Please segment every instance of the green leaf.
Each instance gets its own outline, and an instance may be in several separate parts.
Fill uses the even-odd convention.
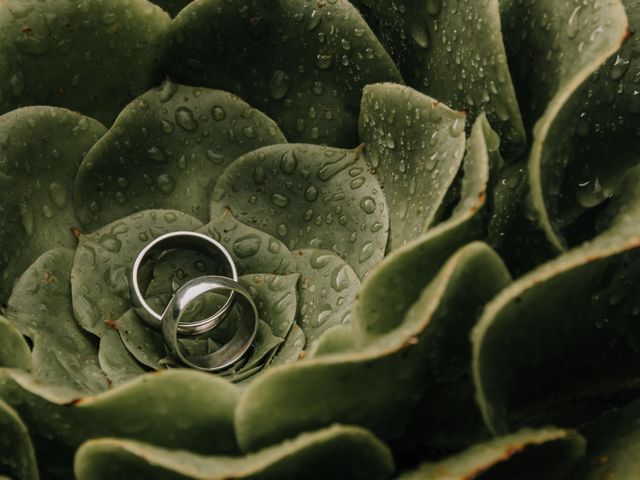
[[[69,249],[54,249],[42,255],[25,272],[18,281],[8,302],[7,317],[21,332],[33,341],[33,375],[38,381],[59,386],[63,385],[76,392],[78,396],[106,390],[109,386],[106,378],[100,368],[96,349],[82,331],[73,315],[71,300],[70,272],[72,267],[74,252]]]
[[[580,4],[547,0],[525,3],[512,0],[504,0],[501,4],[508,58],[514,73],[514,79],[528,128],[534,125],[533,143],[529,159],[529,177],[533,206],[550,243],[558,250],[566,248],[563,233],[563,203],[574,203],[576,185],[565,185],[567,164],[570,160],[570,151],[580,118],[580,107],[576,110],[572,105],[582,85],[621,45],[629,34],[624,7],[620,0],[588,0]],[[580,163],[586,164],[581,156]]]
[[[64,109],[45,107],[28,107],[8,113],[0,117],[0,213],[0,242],[4,248],[0,261],[0,302],[4,303],[11,291],[14,282],[33,261],[43,253],[54,247],[73,247],[77,243],[70,229],[78,224],[71,202],[72,187],[77,168],[86,152],[104,133],[104,127],[94,120]],[[7,1],[0,6],[0,11],[7,8]]]
[[[296,435],[301,432],[321,428],[336,422],[362,425],[388,441],[397,439],[403,435],[412,416],[412,409],[421,398],[427,373],[425,361],[429,353],[426,339],[431,324],[449,323],[457,315],[456,292],[467,292],[472,281],[478,293],[469,304],[478,299],[477,309],[494,295],[505,273],[499,258],[484,244],[475,243],[462,250],[451,259],[424,292],[428,315],[411,317],[394,331],[375,340],[363,339],[361,347],[332,355],[319,356],[285,367],[275,368],[265,372],[249,386],[241,398],[235,417],[237,438],[244,451],[252,451]]]
[[[464,151],[465,138],[464,134],[465,114],[451,110],[444,105],[407,87],[394,84],[378,84],[365,87],[359,122],[359,136],[365,147],[366,157],[374,170],[384,192],[389,211],[390,221],[389,243],[388,250],[394,250],[423,234],[436,220],[436,214],[459,169]]]
[[[575,425],[612,406],[638,395],[637,364],[640,353],[640,331],[634,319],[640,308],[638,301],[640,289],[639,265],[640,227],[640,169],[636,169],[627,179],[622,193],[601,216],[599,223],[605,231],[592,241],[574,249],[524,276],[500,293],[487,307],[473,334],[474,355],[473,367],[478,399],[487,425],[494,431],[503,432],[519,425],[545,424],[552,421],[561,425]]]
[[[306,340],[304,332],[297,324],[293,324],[290,331],[282,345],[274,357],[270,365],[272,367],[291,364],[297,361],[300,357],[305,348]]]
[[[60,106],[76,110],[108,124],[112,122],[120,110],[133,98],[141,94],[161,78],[159,62],[164,45],[164,32],[171,21],[166,12],[144,0],[113,0],[107,3],[88,0],[43,2],[28,0],[8,0],[0,6],[0,50],[5,61],[0,68],[0,112],[4,113],[21,106],[39,104]]]
[[[380,440],[366,430],[348,426],[335,426],[327,429],[301,435],[295,439],[282,443],[244,457],[206,457],[182,451],[172,451],[137,442],[111,438],[90,440],[79,449],[75,463],[75,473],[79,480],[94,480],[118,478],[190,479],[220,480],[229,478],[240,479],[282,480],[289,479],[386,479],[394,469],[391,452]]]
[[[317,248],[332,250],[351,264],[360,277],[382,259],[387,241],[389,217],[385,200],[378,181],[371,173],[360,149],[347,150],[311,145],[289,145],[285,144],[261,148],[242,157],[231,164],[220,177],[214,190],[211,211],[213,216],[220,216],[227,207],[239,221],[256,227],[282,240],[290,249]]]
[[[112,330],[105,330],[100,337],[99,350],[99,360],[100,366],[109,379],[109,382],[114,386],[126,383],[138,376],[144,374],[145,370],[137,363],[135,357],[125,347],[118,333]]]
[[[0,367],[9,368],[16,368],[26,370],[31,370],[32,366],[31,349],[20,332],[6,317],[0,314]]]
[[[228,382],[210,374],[186,370],[176,370],[140,376],[125,384],[93,397],[85,397],[68,404],[65,398],[47,400],[32,390],[28,380],[17,383],[11,379],[20,380],[14,372],[0,370],[0,396],[18,412],[29,429],[40,457],[70,469],[75,451],[84,442],[95,437],[112,436],[152,443],[160,447],[184,449],[203,454],[233,454],[237,452],[233,421],[234,410],[238,400],[238,390]]]
[[[0,400],[0,450],[0,472],[5,473],[20,480],[39,480],[39,476],[34,449],[26,426],[22,421],[17,413],[8,405],[4,401]]]
[[[307,347],[317,340],[322,334],[333,326],[351,323],[353,306],[360,287],[360,282],[354,270],[351,266],[339,257],[331,252],[321,250],[309,249],[293,251],[293,256],[297,271],[300,275],[298,291],[300,310],[298,324],[303,330]]]
[[[587,439],[587,446],[586,455],[575,470],[570,478],[577,480],[624,479],[632,479],[640,470],[640,402],[636,401],[618,410],[613,410],[606,413],[591,424],[583,428],[581,432]]]
[[[423,464],[413,471],[401,475],[397,480],[464,480],[474,478],[489,478],[497,480],[537,480],[542,478],[552,480],[561,480],[565,478],[580,457],[584,455],[585,441],[578,433],[549,427],[541,430],[527,429],[477,445],[461,453],[437,462]]]
[[[129,289],[129,276],[134,261],[139,252],[152,240],[168,232],[184,230],[191,231],[202,226],[198,220],[179,211],[163,210],[149,210],[134,214],[112,223],[91,234],[81,235],[71,274],[72,297],[74,313],[82,327],[100,337],[109,329],[108,324],[122,315],[131,307]]]
[[[88,153],[79,169],[75,183],[74,202],[80,219],[85,229],[95,229],[123,217],[144,209],[171,209],[180,210],[204,221],[209,221],[209,196],[217,178],[227,165],[238,157],[261,146],[287,142],[275,123],[234,95],[221,91],[179,85],[167,81],[161,86],[146,93],[131,103],[122,111],[109,131]]]
[[[222,89],[236,93],[276,120],[290,141],[327,144],[344,147],[355,147],[358,110],[362,89],[366,84],[384,81],[402,82],[401,77],[392,61],[354,7],[345,0],[326,2],[287,0],[266,3],[254,0],[241,0],[231,3],[212,1],[193,2],[182,11],[171,24],[170,35],[172,42],[166,62],[170,76],[177,81]]]
[[[484,112],[505,142],[505,151],[511,153],[520,152],[525,148],[526,138],[523,123],[505,53],[505,47],[501,33],[500,0],[461,0],[453,1],[431,0],[426,1],[402,0],[391,3],[384,0],[359,0],[368,7],[374,20],[372,24],[375,32],[394,58],[409,85],[439,100],[455,109],[468,111],[470,123]]]
[[[355,308],[355,324],[362,330],[372,334],[389,332],[399,325],[408,309],[418,298],[424,288],[435,276],[447,259],[459,248],[471,240],[481,238],[479,224],[481,220],[479,211],[484,207],[487,185],[489,178],[488,155],[485,131],[488,127],[485,117],[481,116],[476,122],[469,140],[464,161],[464,175],[461,198],[451,218],[387,256],[375,270],[369,275],[364,283]]]

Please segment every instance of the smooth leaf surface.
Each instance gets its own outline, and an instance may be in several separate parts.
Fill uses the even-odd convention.
[[[238,157],[261,146],[287,141],[274,122],[234,95],[223,91],[179,85],[166,81],[163,85],[144,94],[125,107],[107,133],[88,153],[79,169],[75,182],[74,201],[78,215],[85,229],[93,230],[125,216],[147,209],[171,209],[183,211],[205,222],[209,220],[209,198],[215,181],[227,165]]]
[[[359,136],[365,147],[366,156],[384,191],[390,217],[389,252],[418,237],[434,224],[438,210],[459,169],[464,152],[465,139],[464,134],[465,115],[461,112],[455,112],[435,100],[412,89],[400,85],[387,83],[366,86],[364,91],[359,122]]]
[[[512,82],[503,42],[499,0],[403,0],[391,3],[384,0],[358,0],[368,7],[374,20],[373,28],[398,65],[408,85],[456,109],[469,112],[469,121],[474,122],[482,113],[486,113],[491,123],[503,139],[505,150],[511,154],[524,150],[526,139],[522,118]]]
[[[104,126],[94,120],[68,110],[49,107],[26,107],[0,116],[0,241],[4,247],[0,259],[0,302],[5,302],[15,281],[38,256],[52,248],[61,247],[74,247],[77,242],[71,230],[79,225],[71,200],[73,182],[78,166],[86,152],[105,132]],[[5,2],[0,9],[7,8]]]
[[[9,368],[14,368],[26,370],[30,370],[32,366],[31,351],[29,346],[20,332],[6,317],[0,314],[0,367]]]
[[[478,399],[487,425],[494,431],[502,432],[521,424],[545,424],[551,421],[561,425],[575,425],[610,407],[638,394],[638,357],[640,353],[640,332],[634,319],[638,311],[638,293],[640,289],[640,268],[638,248],[640,244],[640,170],[636,169],[626,180],[624,191],[601,216],[600,223],[604,231],[592,241],[578,247],[522,277],[498,295],[487,307],[473,334],[474,353],[473,366]]]
[[[243,457],[205,457],[182,451],[171,451],[138,442],[116,439],[98,439],[89,441],[80,448],[75,463],[75,472],[79,480],[89,479],[134,478],[148,477],[156,479],[196,479],[219,480],[232,478],[239,479],[283,480],[288,479],[384,479],[394,470],[391,453],[385,445],[371,433],[357,427],[335,426],[324,430],[304,434],[294,439]]]
[[[364,340],[360,347],[333,355],[319,356],[282,368],[275,368],[266,372],[247,388],[236,410],[236,430],[239,442],[244,451],[251,451],[288,438],[305,431],[321,428],[336,422],[362,425],[386,440],[395,439],[402,436],[411,417],[411,412],[423,394],[421,380],[427,377],[425,358],[428,354],[424,340],[432,322],[446,321],[437,317],[456,315],[453,300],[458,289],[465,291],[466,280],[482,278],[477,287],[482,292],[473,298],[481,301],[477,309],[495,293],[494,274],[504,275],[502,264],[494,253],[483,244],[471,244],[452,258],[427,288],[429,306],[427,315],[409,319],[392,332],[373,341]]]
[[[133,355],[126,349],[119,336],[113,329],[104,331],[100,337],[99,346],[99,360],[100,366],[109,379],[110,383],[114,386],[124,384],[138,376],[144,374],[145,370],[141,366],[137,364]]]
[[[211,213],[214,218],[228,209],[240,221],[275,236],[292,249],[310,248],[332,250],[346,260],[361,277],[382,259],[388,238],[389,216],[383,193],[377,180],[370,171],[360,149],[348,150],[311,145],[295,144],[264,147],[239,158],[226,169],[216,184],[212,199]]]
[[[170,20],[166,12],[145,0],[113,0],[109,2],[87,1],[49,1],[45,2],[10,0],[0,6],[0,50],[5,60],[0,67],[0,113],[22,106],[38,104],[66,107],[93,117],[109,125],[122,108],[132,99],[144,92],[161,78],[159,63],[164,41],[164,31],[169,26]]]
[[[0,399],[0,474],[6,474],[21,480],[38,480],[40,477],[38,471],[34,449],[26,426],[15,411],[8,405]]]
[[[112,223],[91,234],[81,235],[71,274],[72,295],[74,312],[81,326],[91,333],[101,336],[110,328],[108,324],[122,315],[131,307],[129,289],[129,276],[134,261],[139,252],[152,240],[168,232],[185,230],[192,231],[203,226],[198,220],[179,211],[163,210],[149,210],[134,214]]]
[[[383,81],[402,82],[401,77],[391,59],[354,7],[345,0],[326,2],[287,0],[267,3],[251,0],[242,0],[231,3],[218,0],[192,2],[173,21],[170,30],[171,45],[166,61],[170,76],[181,82],[222,89],[234,92],[276,120],[289,140],[295,142],[327,144],[342,147],[355,147],[357,135],[357,119],[362,88],[367,84]]]
[[[401,475],[397,480],[463,480],[475,478],[489,478],[493,480],[537,480],[541,478],[552,480],[561,480],[565,478],[580,457],[584,455],[585,439],[575,432],[548,427],[540,430],[527,429],[477,445],[463,452],[438,462],[423,464],[415,470]]]

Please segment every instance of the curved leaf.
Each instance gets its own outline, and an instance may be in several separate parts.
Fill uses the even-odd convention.
[[[88,153],[78,171],[75,183],[74,204],[84,228],[95,229],[120,218],[144,209],[173,209],[182,211],[205,221],[209,219],[209,196],[217,178],[227,165],[238,157],[261,146],[287,142],[274,122],[234,95],[222,91],[190,87],[166,82],[162,86],[146,93],[127,106],[107,133]]]
[[[134,356],[125,348],[119,335],[114,330],[105,330],[100,337],[99,350],[99,364],[112,385],[117,386],[128,382],[136,377],[145,373],[144,369],[136,363]]]
[[[80,236],[80,241],[77,249],[71,274],[73,309],[76,317],[81,326],[90,332],[100,336],[109,329],[109,322],[121,316],[131,307],[129,289],[129,275],[136,256],[153,239],[171,231],[187,230],[192,231],[202,226],[198,220],[181,212],[168,210],[149,210],[134,214],[112,223],[93,233]]]
[[[164,31],[171,21],[165,11],[144,0],[115,0],[104,2],[85,0],[69,2],[46,2],[11,0],[0,4],[0,49],[4,61],[0,67],[0,112],[5,112],[21,106],[39,104],[61,106],[76,110],[109,124],[129,101],[145,91],[160,79],[159,61],[163,46]]]
[[[220,177],[213,193],[211,211],[213,216],[220,216],[226,208],[240,221],[258,228],[280,239],[291,249],[311,248],[332,250],[346,260],[361,277],[382,259],[387,241],[389,218],[386,203],[379,183],[369,170],[360,149],[347,150],[311,145],[290,145],[286,144],[261,148],[240,158],[229,166]]]
[[[475,478],[489,478],[497,480],[503,479],[536,480],[542,478],[552,480],[561,480],[565,478],[580,457],[584,455],[585,441],[581,436],[573,432],[549,427],[541,430],[524,430],[477,445],[463,452],[435,463],[425,463],[412,472],[401,475],[397,480],[465,480]]]
[[[5,473],[20,480],[39,480],[39,476],[34,449],[27,428],[18,415],[10,406],[0,399],[0,447],[0,472]]]
[[[32,366],[31,350],[19,330],[4,316],[0,314],[0,367],[9,368],[16,368],[26,370],[30,370]]]
[[[0,396],[18,412],[30,430],[40,456],[70,469],[75,450],[84,442],[95,437],[112,436],[152,443],[160,447],[185,449],[202,454],[234,454],[237,450],[233,421],[233,413],[238,400],[238,390],[228,382],[207,373],[184,370],[177,370],[140,376],[125,384],[93,397],[86,397],[67,404],[68,398],[46,400],[37,391],[38,386],[31,383],[28,377],[13,371],[0,371]]]
[[[31,263],[44,252],[56,247],[73,247],[77,243],[70,229],[78,225],[71,201],[72,187],[77,168],[86,152],[104,133],[104,127],[94,120],[64,109],[48,107],[27,107],[10,112],[0,117],[0,213],[0,241],[4,247],[0,259],[0,302],[6,301],[14,282]],[[7,8],[5,1],[0,9]]]
[[[370,429],[384,439],[396,439],[402,436],[411,417],[411,411],[423,394],[423,379],[429,377],[424,359],[428,356],[429,330],[432,324],[449,323],[456,314],[454,304],[455,292],[467,291],[470,281],[482,280],[477,285],[478,292],[468,304],[470,308],[477,308],[494,295],[505,269],[492,251],[482,244],[471,244],[452,258],[425,291],[423,315],[411,316],[394,331],[374,341],[366,341],[360,348],[332,355],[320,356],[285,367],[270,369],[250,385],[241,398],[236,414],[236,430],[239,443],[244,451],[251,451],[294,436],[298,433],[323,427],[336,422],[357,424]],[[459,332],[458,336],[466,337],[466,332]]]
[[[79,449],[75,463],[75,473],[79,480],[89,479],[94,480],[118,478],[190,479],[222,480],[231,478],[238,479],[284,480],[289,479],[386,479],[394,469],[391,453],[383,443],[367,431],[356,427],[335,426],[324,430],[303,434],[297,438],[244,457],[205,457],[187,452],[166,450],[142,443],[117,439],[98,439],[87,442]]]
[[[77,396],[106,390],[109,386],[106,378],[100,368],[95,347],[84,334],[73,315],[71,300],[71,288],[69,280],[74,254],[71,249],[54,249],[42,255],[25,272],[18,281],[8,302],[7,317],[21,332],[33,341],[33,363],[32,374],[40,382],[46,384],[54,384],[58,387],[64,386],[75,392]]]
[[[359,136],[365,147],[366,156],[383,188],[390,215],[389,250],[393,250],[420,236],[436,222],[436,214],[459,169],[463,155],[465,142],[464,131],[465,115],[451,110],[444,105],[407,87],[393,84],[378,84],[365,87],[359,123]]]
[[[382,81],[403,81],[394,64],[354,7],[345,0],[326,2],[287,0],[266,3],[253,0],[239,0],[231,3],[220,0],[192,2],[173,21],[170,30],[172,42],[166,63],[171,77],[178,81],[232,91],[274,118],[291,141],[349,147],[355,146],[357,118],[362,87],[367,84]]]
[[[547,0],[532,2],[506,0],[501,3],[507,50],[517,90],[520,95],[523,112],[529,127],[536,123],[533,133],[533,143],[529,159],[529,178],[534,209],[549,240],[556,249],[561,250],[565,247],[562,231],[563,221],[559,214],[560,206],[565,201],[573,201],[567,196],[575,196],[575,185],[570,186],[570,192],[563,188],[570,147],[580,113],[571,106],[572,98],[584,83],[620,46],[629,34],[624,7],[620,0],[588,0],[580,4]]]
[[[470,123],[483,113],[487,114],[490,121],[504,141],[505,151],[512,153],[520,152],[525,148],[526,138],[523,122],[512,82],[503,42],[499,0],[457,0],[453,1],[433,0],[426,1],[404,0],[391,3],[384,0],[358,0],[368,7],[375,20],[372,25],[382,42],[389,50],[409,85],[439,100],[455,109],[468,111]]]
[[[417,300],[425,285],[429,283],[449,257],[459,248],[475,238],[480,238],[479,211],[484,207],[487,187],[489,179],[488,155],[485,131],[489,128],[484,117],[480,117],[476,122],[469,140],[464,161],[464,172],[463,189],[459,203],[450,219],[390,254],[368,277],[364,283],[355,308],[355,323],[362,330],[372,334],[388,332],[398,326],[410,306]]]
[[[473,334],[474,355],[473,366],[478,398],[487,425],[494,431],[502,432],[521,424],[545,424],[551,421],[564,425],[575,425],[610,407],[638,394],[638,359],[640,355],[640,332],[633,316],[640,311],[638,303],[640,288],[640,169],[636,169],[626,180],[624,191],[600,218],[600,223],[608,229],[591,242],[572,250],[526,275],[499,294],[487,307]]]

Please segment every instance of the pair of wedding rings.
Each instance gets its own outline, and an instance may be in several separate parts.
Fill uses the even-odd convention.
[[[220,243],[204,234],[186,231],[180,231],[162,235],[151,242],[138,254],[132,269],[130,283],[131,298],[135,312],[150,326],[162,332],[168,353],[188,367],[209,371],[219,371],[230,367],[242,358],[249,350],[254,340],[258,326],[258,312],[250,293],[238,281],[237,269],[229,253]],[[177,249],[187,249],[203,253],[221,264],[227,276],[207,275],[191,279],[178,288],[162,313],[157,312],[151,308],[145,299],[144,294],[152,279],[153,259],[157,260],[167,252]],[[219,326],[227,317],[234,308],[239,309],[240,321],[237,329],[231,340],[212,353],[190,356],[180,344],[179,337],[201,335],[210,331]],[[197,299],[208,293],[222,293],[228,295],[225,303],[214,313],[206,318],[195,321],[182,321],[188,306]]]

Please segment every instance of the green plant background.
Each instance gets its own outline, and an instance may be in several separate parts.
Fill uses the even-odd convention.
[[[636,30],[640,25],[640,2],[633,0],[357,0],[157,0],[5,0],[0,9],[0,479],[271,479],[330,478],[469,479],[636,479],[640,470],[640,64]],[[180,368],[166,353],[161,335],[143,324],[131,308],[128,280],[134,257],[152,238],[177,230],[201,231],[227,247],[258,307],[260,328],[250,354],[232,368],[217,375]],[[214,261],[200,253],[178,250],[157,259],[145,295],[158,309],[189,278],[218,271]],[[181,342],[192,355],[216,351],[233,333],[233,314],[218,330]],[[192,308],[194,315],[225,300],[212,295]]]

